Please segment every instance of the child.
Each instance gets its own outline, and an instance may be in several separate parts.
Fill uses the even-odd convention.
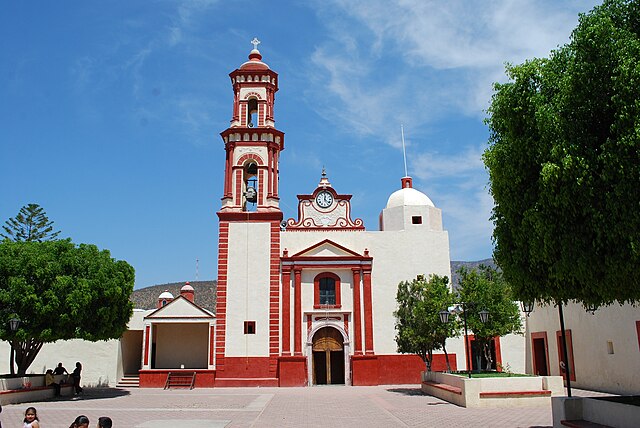
[[[111,418],[103,416],[98,419],[98,423],[97,427],[100,428],[112,428],[112,422]]]
[[[28,407],[25,412],[25,414],[23,428],[40,428],[39,421],[35,407]]]
[[[89,419],[85,416],[83,415],[79,415],[70,426],[69,428],[89,428],[89,423],[90,423]]]

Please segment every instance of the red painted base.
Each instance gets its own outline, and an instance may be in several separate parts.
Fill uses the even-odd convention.
[[[217,378],[215,385],[217,387],[278,387],[278,378]]]
[[[408,384],[420,384],[421,380],[420,373],[425,370],[425,364],[419,356],[407,354],[408,355],[396,355],[352,356],[352,383],[354,386],[377,385]],[[432,366],[432,370],[437,371],[445,371],[447,367],[445,358],[443,354],[436,354],[433,359]],[[449,354],[449,359],[452,370],[457,370],[456,359],[456,354]]]
[[[296,356],[279,357],[279,386],[284,387],[290,387],[305,386],[307,383],[307,376],[306,357]]]
[[[176,373],[191,373],[196,372],[196,378],[194,387],[205,388],[210,388],[215,386],[216,380],[216,374],[215,370],[195,369],[197,370],[179,369],[153,369],[149,370],[139,370],[139,386],[142,388],[164,388],[169,372]]]
[[[352,368],[352,385],[357,386],[366,386],[379,385],[379,365],[378,356],[372,355],[354,355],[351,360]]]

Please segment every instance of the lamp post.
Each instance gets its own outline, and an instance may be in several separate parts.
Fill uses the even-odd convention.
[[[468,333],[466,311],[466,305],[475,305],[475,302],[461,302],[461,303],[439,312],[440,319],[442,323],[447,323],[449,315],[458,315],[462,312],[464,327],[464,336],[467,372],[469,378],[471,378],[471,366],[470,359],[471,357],[469,349]],[[479,312],[480,319],[483,324],[488,321],[489,313],[486,309]]]
[[[559,314],[559,318],[561,330],[562,348],[562,358],[561,363],[563,363],[566,377],[567,392],[567,396],[571,398],[571,378],[570,380],[571,373],[566,337],[566,332],[564,322],[563,306],[561,302],[557,303]],[[521,303],[523,311],[528,318],[535,305],[535,300],[533,301],[522,301]],[[586,309],[589,311],[594,311],[598,308],[592,309],[591,307]]]
[[[15,356],[15,352],[13,342],[12,340],[10,343],[10,374],[13,375],[15,374],[14,365]],[[9,320],[9,327],[11,332],[15,334],[21,322],[19,318],[15,317],[14,317]]]

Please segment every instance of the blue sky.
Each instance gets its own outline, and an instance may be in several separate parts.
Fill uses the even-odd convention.
[[[2,1],[0,15],[0,223],[15,215],[24,204],[35,203],[42,205],[63,236],[109,249],[115,258],[126,260],[136,268],[136,288],[162,283],[196,279],[196,259],[200,260],[198,279],[216,279],[217,218],[223,182],[224,150],[219,133],[229,126],[233,96],[228,74],[246,60],[253,36],[259,38],[263,60],[280,75],[275,112],[276,126],[286,134],[280,165],[281,207],[286,218],[296,217],[297,194],[309,193],[317,186],[323,166],[337,192],[352,194],[353,216],[363,219],[368,230],[377,230],[378,215],[404,174],[399,124],[404,124],[409,174],[414,177],[414,187],[426,193],[443,212],[444,227],[449,231],[452,260],[478,260],[492,256],[489,181],[480,158],[489,138],[484,119],[495,81],[504,81],[504,63],[548,55],[550,50],[567,42],[579,13],[589,11],[597,2],[588,0],[432,1],[423,0],[215,1],[34,1]]]

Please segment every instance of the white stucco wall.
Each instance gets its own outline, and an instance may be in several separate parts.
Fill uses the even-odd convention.
[[[48,368],[54,369],[60,361],[70,374],[75,367],[75,362],[80,361],[83,367],[82,376],[82,386],[114,386],[119,379],[120,353],[120,340],[115,340],[92,342],[75,339],[44,344],[37,357],[27,371],[29,373],[44,374]],[[0,372],[9,373],[8,366],[10,351],[9,342],[1,341],[0,346],[0,360],[2,364]]]
[[[270,244],[270,223],[229,223],[229,247],[227,283],[226,344],[226,355],[231,357],[246,356],[269,356],[269,342],[269,304],[270,268],[269,264]],[[244,321],[256,321],[256,335],[244,335]]]
[[[208,347],[209,327],[209,323],[182,323],[178,324],[172,323],[160,323],[154,325],[156,349],[155,368],[180,368],[183,364],[185,369],[206,369],[208,366]]]
[[[450,277],[449,245],[447,232],[430,231],[425,228],[408,231],[375,231],[371,232],[335,231],[302,232],[286,231],[281,233],[281,247],[288,250],[290,255],[295,254],[323,240],[327,239],[362,255],[365,249],[369,249],[369,255],[373,257],[372,284],[374,347],[377,354],[396,354],[394,311],[396,307],[396,296],[397,286],[400,281],[413,279],[420,274],[428,275],[434,273]],[[341,288],[342,310],[353,310],[352,274],[350,269],[341,270],[332,268],[326,270],[338,274],[341,279]],[[303,312],[313,310],[313,278],[323,270],[303,270],[302,279],[302,292]],[[293,312],[294,296],[292,287],[291,292],[291,311]],[[349,331],[353,331],[353,320],[351,316]],[[306,340],[306,328],[304,328],[302,341]],[[361,293],[363,314],[364,312],[364,297]],[[364,323],[361,335],[364,341]]]
[[[640,307],[614,305],[597,310],[593,315],[578,304],[570,304],[564,308],[565,328],[571,331],[576,379],[571,385],[577,388],[590,389],[620,394],[640,394],[640,348],[636,322],[640,320]],[[531,333],[546,331],[548,342],[548,356],[551,375],[559,375],[559,364],[556,331],[560,331],[558,308],[554,306],[536,307],[527,320],[527,348],[526,359],[527,371],[532,371]],[[613,354],[609,353],[608,342],[612,342]]]

